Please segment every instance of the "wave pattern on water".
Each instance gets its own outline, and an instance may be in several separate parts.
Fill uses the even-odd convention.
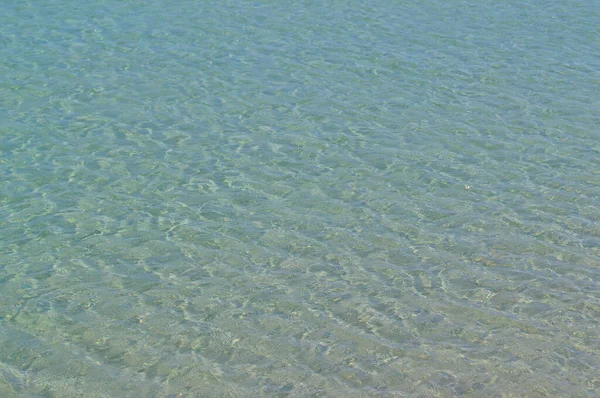
[[[600,60],[595,29],[599,15],[592,2],[441,2],[257,1],[181,2],[114,2],[34,1],[1,5],[0,25],[0,396],[235,396],[254,395],[295,396],[508,395],[593,396],[600,393],[600,227],[599,108]]]

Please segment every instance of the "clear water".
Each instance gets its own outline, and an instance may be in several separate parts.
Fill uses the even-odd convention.
[[[600,4],[595,0],[525,0],[327,1],[7,0],[0,7],[0,397],[330,396],[595,396],[600,394],[600,118]]]

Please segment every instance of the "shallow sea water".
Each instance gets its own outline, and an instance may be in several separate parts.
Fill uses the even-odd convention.
[[[600,8],[596,1],[342,1],[140,1],[9,0],[0,5],[0,397],[400,396],[558,396],[591,397],[600,395],[600,40]]]

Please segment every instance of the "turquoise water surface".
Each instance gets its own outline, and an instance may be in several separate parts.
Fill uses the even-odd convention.
[[[600,4],[595,0],[529,0],[321,1],[7,0],[0,5],[0,397],[409,396],[559,396],[592,397],[600,394]]]

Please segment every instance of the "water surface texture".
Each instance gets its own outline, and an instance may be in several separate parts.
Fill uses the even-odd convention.
[[[0,7],[0,396],[4,397],[399,396],[595,396],[600,394],[600,11],[597,0],[530,0],[320,1],[5,0]]]

